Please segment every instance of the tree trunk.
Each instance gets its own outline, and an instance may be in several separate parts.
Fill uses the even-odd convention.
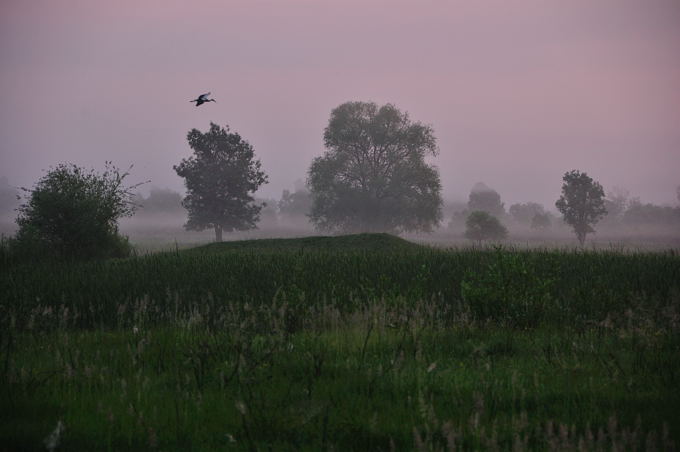
[[[214,226],[215,236],[215,241],[217,242],[221,242],[222,240],[222,226],[220,225],[216,225]]]
[[[580,246],[583,247],[585,242],[587,232],[583,231],[576,231],[577,237],[580,243]]]

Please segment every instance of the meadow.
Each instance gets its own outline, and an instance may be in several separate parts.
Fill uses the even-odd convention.
[[[46,450],[43,441],[61,420],[64,426],[56,450],[675,450],[680,442],[680,256],[675,252],[631,252],[528,249],[501,247],[446,249],[422,246],[383,233],[350,236],[247,240],[96,262],[23,262],[3,250],[0,254],[0,450]]]

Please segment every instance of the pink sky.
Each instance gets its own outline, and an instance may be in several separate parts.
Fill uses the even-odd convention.
[[[63,161],[98,167],[107,159],[124,168],[134,163],[132,182],[151,179],[152,185],[180,190],[183,184],[171,168],[190,152],[184,137],[190,128],[207,129],[210,121],[229,126],[251,142],[271,179],[259,195],[276,198],[306,173],[312,158],[323,153],[322,134],[332,108],[351,100],[391,102],[419,121],[433,125],[442,152],[431,161],[439,167],[446,198],[465,199],[474,182],[483,181],[500,192],[506,203],[537,201],[551,207],[559,194],[562,173],[572,169],[586,171],[608,189],[621,186],[645,201],[675,203],[675,188],[680,182],[680,3],[676,0],[468,0],[371,0],[115,1],[4,1],[0,3],[0,173],[16,185],[30,185],[50,166]],[[187,101],[208,90],[219,101],[196,108]]]

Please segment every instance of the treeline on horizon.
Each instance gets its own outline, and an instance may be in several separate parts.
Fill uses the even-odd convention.
[[[472,187],[467,201],[445,199],[442,206],[443,218],[439,230],[462,233],[469,213],[473,211],[484,211],[498,218],[508,226],[529,229],[537,232],[568,227],[562,220],[560,215],[553,207],[530,201],[511,204],[506,207],[499,192],[483,182],[479,182]],[[605,200],[606,214],[597,227],[624,231],[647,227],[668,229],[680,227],[680,185],[677,193],[679,205],[673,206],[644,202],[638,197],[631,196],[627,190],[616,187],[608,191]],[[266,204],[260,214],[259,229],[272,229],[284,226],[313,229],[308,219],[312,203],[311,194],[303,181],[297,179],[292,190],[285,189],[279,199],[269,198],[256,198],[257,202]],[[158,216],[186,216],[186,211],[182,204],[182,193],[171,189],[152,186],[145,197],[140,191],[135,194],[132,200],[136,207],[135,217],[141,219],[152,219]],[[13,218],[20,203],[20,191],[10,184],[7,176],[0,176],[0,217]]]

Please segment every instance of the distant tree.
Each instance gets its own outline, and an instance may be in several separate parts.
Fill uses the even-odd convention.
[[[505,214],[504,204],[502,203],[500,194],[496,191],[490,188],[483,183],[480,182],[474,185],[469,195],[468,206],[468,211],[483,211],[488,213],[493,216],[500,217]]]
[[[516,222],[524,224],[528,224],[532,222],[533,218],[537,215],[541,215],[545,213],[544,207],[540,204],[532,202],[529,202],[524,204],[518,203],[511,205],[509,209],[509,213]]]
[[[552,223],[550,214],[545,212],[543,213],[536,213],[533,217],[531,221],[531,228],[537,230],[542,230],[549,229]]]
[[[327,150],[323,156],[314,159],[308,173],[308,180],[313,199],[310,219],[319,230],[347,232],[354,231],[376,232],[430,231],[441,221],[441,185],[437,169],[425,162],[426,155],[437,155],[436,139],[431,127],[410,120],[408,115],[389,103],[379,108],[375,103],[357,102],[347,102],[334,109],[324,133],[324,140]]]
[[[623,215],[622,220],[623,224],[634,227],[647,226],[656,226],[675,227],[680,226],[680,207],[661,206],[650,203],[642,203],[638,198],[631,200],[628,207]]]
[[[214,229],[216,241],[222,241],[222,231],[246,230],[255,228],[263,205],[255,203],[252,194],[263,184],[267,182],[267,176],[261,169],[260,160],[255,160],[253,147],[237,133],[230,133],[228,126],[223,128],[211,122],[209,131],[204,133],[194,128],[187,135],[188,144],[194,152],[193,156],[182,160],[180,164],[173,167],[177,174],[185,180],[187,194],[182,203],[188,212],[188,220],[185,226],[186,230],[203,230],[209,228]]]
[[[465,237],[479,242],[490,239],[495,240],[501,240],[507,237],[507,230],[497,218],[484,211],[472,211],[466,221],[466,226]]]
[[[572,227],[582,247],[587,234],[594,231],[593,227],[607,212],[604,206],[604,192],[602,186],[587,175],[577,170],[572,170],[563,176],[562,194],[555,205],[562,214],[565,222]]]
[[[82,258],[123,256],[130,251],[126,240],[118,234],[117,220],[122,217],[131,216],[134,212],[134,207],[130,202],[132,191],[138,184],[131,187],[124,187],[124,180],[129,174],[120,170],[107,162],[105,171],[100,174],[93,170],[87,171],[73,164],[61,164],[47,172],[32,189],[23,189],[29,194],[26,202],[19,207],[19,215],[16,221],[19,227],[16,238],[16,243],[19,248],[42,254],[72,258]]]
[[[629,192],[623,188],[614,187],[612,190],[607,192],[607,195],[604,201],[604,206],[607,212],[604,221],[611,224],[620,222],[628,206],[629,198]]]
[[[175,213],[182,210],[182,198],[181,194],[172,190],[152,187],[150,191],[149,196],[141,201],[140,212],[144,212],[149,214],[170,213]]]

